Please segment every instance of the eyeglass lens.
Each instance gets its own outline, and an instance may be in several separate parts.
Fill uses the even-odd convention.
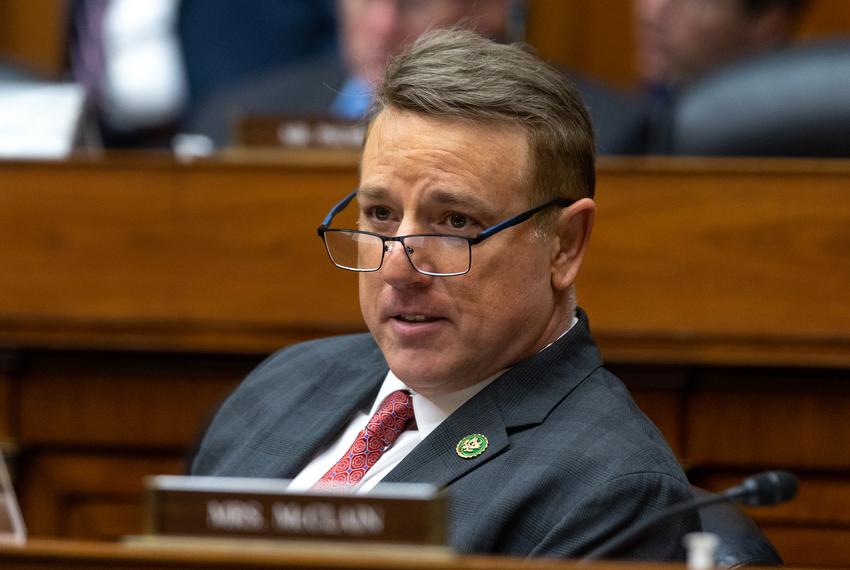
[[[464,238],[451,236],[411,236],[404,238],[405,253],[417,271],[428,274],[442,275],[461,274],[469,271],[471,253],[468,241]],[[379,268],[385,251],[388,255],[399,242],[387,241],[385,249],[384,241],[378,236],[352,231],[332,231],[325,232],[325,241],[331,258],[337,266],[348,270],[373,271]]]
[[[339,267],[346,269],[358,271],[373,271],[380,267],[383,255],[383,242],[379,237],[353,231],[327,231],[324,235],[325,243],[329,254],[333,262]]]

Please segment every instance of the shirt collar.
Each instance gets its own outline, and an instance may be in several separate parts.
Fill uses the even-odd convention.
[[[378,406],[386,396],[397,390],[406,390],[411,393],[415,418],[420,440],[425,438],[456,410],[497,378],[508,369],[504,369],[485,379],[471,386],[450,393],[427,397],[408,387],[390,370],[384,380],[370,414],[374,414]]]
[[[574,327],[578,322],[578,317],[574,314],[572,318],[570,326],[563,332],[554,340],[542,348],[538,353],[542,352],[554,344],[574,328]]]

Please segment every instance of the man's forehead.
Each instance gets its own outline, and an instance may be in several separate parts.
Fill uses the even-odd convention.
[[[406,186],[416,186],[417,203],[471,208],[482,214],[495,213],[506,207],[510,209],[512,200],[507,194],[521,194],[520,199],[525,203],[531,154],[527,132],[517,125],[507,122],[478,121],[466,118],[435,116],[390,107],[380,112],[370,124],[360,164],[361,189],[358,196],[363,199],[404,199]]]
[[[485,118],[482,111],[482,118],[434,114],[430,114],[417,111],[387,106],[374,115],[367,125],[364,142],[364,149],[369,143],[376,132],[384,136],[390,135],[398,137],[412,132],[417,134],[426,123],[429,127],[429,131],[435,128],[455,132],[461,132],[482,134],[486,133],[490,135],[497,131],[501,132],[500,140],[511,139],[526,145],[530,145],[529,131],[518,123],[508,119],[496,120]]]
[[[365,185],[357,188],[357,199],[363,202],[383,201],[404,199],[406,197],[416,198],[418,202],[444,206],[468,208],[486,212],[493,209],[491,204],[485,199],[477,195],[461,189],[451,189],[438,187],[434,188],[426,188],[414,195],[406,193],[404,189],[394,191],[380,186]]]

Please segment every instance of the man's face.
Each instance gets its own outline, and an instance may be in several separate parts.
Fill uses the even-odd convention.
[[[751,50],[754,23],[755,18],[743,8],[740,0],[635,0],[634,7],[639,71],[644,81],[670,83],[691,80],[721,65],[748,54]]]
[[[454,25],[466,18],[473,19],[472,24],[484,35],[499,35],[506,25],[508,6],[507,0],[339,0],[338,5],[342,43],[345,60],[353,72],[375,85],[379,82],[389,59],[400,51],[428,29]]]
[[[563,315],[556,315],[550,263],[551,238],[541,236],[530,221],[504,231],[472,248],[471,270],[463,276],[431,277],[416,272],[400,247],[391,247],[379,271],[360,274],[360,303],[364,319],[396,376],[425,395],[447,392],[471,385],[536,352],[563,331]],[[525,133],[517,127],[428,118],[414,113],[390,109],[381,113],[372,124],[363,153],[359,197],[359,227],[390,236],[420,233],[442,233],[473,236],[486,228],[530,208],[526,177],[529,166],[529,147]]]

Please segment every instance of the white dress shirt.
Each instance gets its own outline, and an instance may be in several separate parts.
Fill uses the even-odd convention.
[[[110,0],[103,22],[103,48],[106,56],[101,98],[102,111],[111,126],[123,130],[155,126],[177,118],[189,96],[183,61],[176,29],[179,6],[179,0]]]

